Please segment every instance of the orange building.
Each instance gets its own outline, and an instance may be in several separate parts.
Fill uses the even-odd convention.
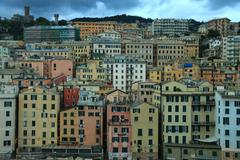
[[[116,28],[117,24],[116,22],[85,22],[75,21],[77,22],[73,22],[73,26],[79,28],[80,30],[80,38],[83,39],[87,38],[89,36],[93,36],[103,32],[107,30],[114,30]]]
[[[30,59],[28,60],[23,60],[19,61],[21,69],[22,68],[33,68],[41,77],[54,78],[60,75],[64,74],[64,76],[73,76],[73,63],[71,60],[63,59],[58,59],[42,60]]]
[[[99,95],[96,95],[92,92],[86,91],[80,91],[80,97],[78,103],[75,107],[69,108],[60,112],[60,144],[62,145],[95,146],[102,146],[102,136],[103,128],[102,130],[103,112],[103,100],[101,100]]]

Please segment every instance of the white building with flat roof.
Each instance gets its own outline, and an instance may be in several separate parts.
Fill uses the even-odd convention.
[[[138,59],[134,59],[125,55],[118,55],[111,58],[105,59],[103,65],[103,66],[106,70],[107,78],[108,81],[112,82],[113,85],[115,89],[119,89],[126,92],[131,90],[132,83],[138,81],[146,81],[146,62],[140,61]]]
[[[218,139],[223,152],[222,159],[240,159],[240,91],[237,91],[227,90],[222,87],[218,87],[217,91],[215,92],[216,110],[216,118],[215,116],[216,123],[216,127],[215,134]]]
[[[16,124],[15,126],[16,120],[16,100],[18,93],[18,87],[13,85],[11,85],[1,84],[0,87],[0,159],[8,154],[11,154],[14,150],[15,152],[15,142]]]

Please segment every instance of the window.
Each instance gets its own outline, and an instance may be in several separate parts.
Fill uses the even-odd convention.
[[[138,117],[134,117],[134,121],[138,121]]]
[[[6,117],[9,117],[10,115],[10,111],[6,111]]]
[[[118,128],[114,128],[114,133],[118,133]]]
[[[142,130],[143,129],[138,129],[138,136],[142,136],[143,135]]]
[[[236,136],[240,136],[240,130],[237,130],[236,132]]]
[[[45,138],[46,138],[46,132],[42,132],[42,137]]]
[[[123,153],[127,153],[128,152],[128,148],[126,147],[122,147],[122,151]]]
[[[240,146],[240,141],[235,142],[238,144],[236,146],[239,150]]]
[[[28,100],[28,96],[26,95],[24,95],[24,100]]]
[[[229,125],[229,118],[227,117],[223,117],[223,124],[225,125]]]
[[[35,127],[35,121],[32,121],[32,127]]]
[[[228,148],[229,148],[229,140],[225,140],[225,147]]]
[[[186,112],[187,108],[186,105],[181,106],[183,107],[183,112]]]
[[[55,104],[52,104],[51,107],[52,110],[55,110]]]
[[[168,115],[168,122],[172,122],[172,116],[170,115]]]
[[[55,100],[55,95],[52,95],[52,100]]]
[[[236,120],[236,124],[239,125],[240,125],[240,118],[237,118]]]
[[[10,140],[7,140],[3,141],[3,146],[11,146],[11,141]]]
[[[203,155],[203,150],[199,150],[198,153],[199,155]]]
[[[185,122],[186,122],[186,115],[183,115],[182,117],[182,121]]]
[[[179,106],[177,104],[175,107],[175,112],[179,112]]]
[[[168,148],[168,154],[172,154],[172,149],[170,148]]]
[[[229,106],[229,101],[225,101],[225,106]]]
[[[5,101],[4,103],[4,107],[12,107],[12,102],[10,101]]]
[[[43,95],[43,100],[47,100],[47,95]]]
[[[227,107],[225,110],[225,114],[229,114],[229,109]]]
[[[183,152],[184,154],[188,154],[188,150],[186,149],[184,149]]]
[[[172,106],[168,106],[168,112],[172,112]]]
[[[122,137],[121,141],[124,142],[128,142],[129,141],[128,137]]]
[[[35,130],[32,130],[32,135],[34,138],[35,134]]]
[[[175,115],[175,122],[179,122],[179,116],[177,115]]]
[[[117,147],[113,147],[113,153],[118,153],[118,148]]]
[[[55,132],[51,132],[51,136],[52,138],[55,137]]]
[[[153,129],[148,129],[148,136],[153,136]]]
[[[148,142],[148,145],[153,145],[153,140],[151,138]]]
[[[153,117],[149,117],[149,121],[152,122],[153,121]]]
[[[225,130],[225,135],[228,135],[229,137],[229,130]]]
[[[240,113],[240,109],[237,109],[236,112],[238,116]]]
[[[36,108],[36,104],[32,104],[32,108]]]
[[[6,127],[10,127],[11,125],[11,121],[6,121]]]
[[[215,151],[213,151],[212,154],[213,157],[216,157],[217,156],[217,152]]]
[[[5,135],[6,137],[9,136],[9,131],[5,131]]]

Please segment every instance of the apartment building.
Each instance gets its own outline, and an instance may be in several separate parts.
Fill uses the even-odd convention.
[[[192,59],[180,59],[172,60],[166,63],[163,70],[164,70],[163,76],[164,81],[172,81],[176,80],[177,81],[183,78],[189,78],[195,80],[201,79],[200,78],[200,68],[196,61],[190,60]]]
[[[218,88],[217,86],[217,91],[215,92],[216,108],[216,116],[215,114],[216,128],[215,133],[220,145],[222,149],[222,159],[231,160],[236,160],[240,158],[240,131],[239,127],[240,123],[240,104],[239,97],[240,97],[238,88],[226,88],[219,86]]]
[[[227,36],[230,32],[230,24],[231,20],[227,18],[220,18],[216,19],[213,19],[207,22],[207,29],[210,30],[216,30],[220,32],[220,33],[223,37]]]
[[[155,68],[148,69],[147,72],[147,76],[148,78],[147,79],[152,82],[158,83],[162,81],[163,75],[163,68],[161,67],[153,67]]]
[[[18,128],[18,153],[33,152],[38,152],[41,147],[49,145],[54,145],[58,144],[58,119],[60,108],[60,97],[59,93],[57,93],[55,89],[47,89],[39,87],[35,87],[27,89],[21,91],[19,95]]]
[[[101,39],[97,39],[93,41],[93,53],[97,54],[104,55],[111,57],[113,57],[115,55],[120,55],[121,53],[121,44],[119,40],[115,40],[103,38],[99,38]]]
[[[80,29],[80,38],[81,40],[85,39],[90,36],[93,36],[106,31],[109,30],[114,30],[117,24],[116,22],[84,22],[76,21],[71,24],[75,27]]]
[[[188,56],[185,54],[186,48],[185,42],[184,42],[180,40],[174,40],[168,39],[170,40],[164,39],[166,40],[161,40],[157,42],[156,43],[157,47],[156,52],[157,50],[156,56],[157,54],[157,66],[160,67],[165,65],[168,61],[181,58],[185,58]]]
[[[158,160],[158,146],[159,148],[158,141],[158,136],[159,138],[158,131],[158,123],[159,123],[158,119],[159,111],[158,113],[158,108],[145,102],[143,103],[135,101],[135,103],[131,105],[131,113],[132,133],[132,157],[133,159],[144,160],[150,159],[154,160]]]
[[[85,81],[104,81],[106,77],[105,74],[105,69],[103,67],[102,60],[87,60],[87,62],[86,63],[76,67],[76,76],[78,80]]]
[[[133,101],[137,101],[141,102],[152,103],[152,99],[154,91],[154,87],[157,83],[149,81],[144,81],[146,82],[135,82],[132,84],[131,97]]]
[[[114,30],[107,30],[104,32],[97,35],[102,38],[106,38],[115,40],[119,40],[117,41],[121,40],[121,34],[118,32]]]
[[[60,58],[56,58],[54,59],[30,59],[22,60],[18,61],[19,64],[21,68],[33,68],[39,75],[43,77],[54,78],[63,74],[63,75],[71,77],[73,77],[73,62],[70,60]]]
[[[222,52],[223,59],[231,61],[234,63],[237,63],[240,59],[240,36],[230,36],[226,37],[223,37],[223,54]]]
[[[154,44],[150,42],[125,42],[124,44],[123,42],[124,48],[123,54],[125,54],[131,57],[134,57],[146,62],[147,67],[153,67],[153,46]]]
[[[132,158],[132,144],[131,146],[132,138],[132,130],[130,112],[130,107],[128,104],[128,96],[127,94],[123,92],[118,90],[114,90],[106,95],[107,105],[107,110],[106,112],[107,118],[106,122],[107,126],[107,147],[108,159],[111,160],[119,159],[126,160],[131,160]]]
[[[172,36],[177,35],[183,35],[187,33],[189,33],[189,21],[186,19],[157,19],[152,22],[152,34],[156,37],[164,35],[168,35]]]
[[[18,88],[16,85],[2,84],[0,86],[0,119],[1,117],[0,126],[0,159],[11,157],[11,154],[15,151],[16,143],[16,134],[17,130],[16,127],[16,123],[17,119],[16,118],[17,104]]]
[[[164,129],[163,130],[164,141],[164,145],[181,148],[181,145],[188,147],[192,146],[189,144],[200,144],[202,148],[206,150],[205,145],[208,146],[210,142],[216,144],[216,139],[212,138],[214,136],[215,128],[215,121],[214,117],[215,113],[215,108],[213,86],[209,82],[205,81],[193,80],[187,79],[183,79],[179,81],[175,81],[167,82],[163,83],[161,87],[158,85],[155,86],[156,90],[153,96],[153,105],[162,107],[163,115],[164,115],[163,122]],[[171,154],[175,152],[169,151],[168,158],[174,158],[178,159],[177,155]],[[202,143],[206,141],[208,145]],[[208,155],[211,157],[213,155]]]
[[[134,59],[130,57],[123,55],[118,55],[108,59],[104,59],[103,66],[106,70],[106,75],[107,81],[108,81],[112,82],[113,86],[115,89],[119,89],[125,91],[130,91],[132,83],[138,81],[146,81],[146,63],[137,59]]]
[[[102,146],[102,141],[103,141],[102,137],[103,133],[102,125],[103,119],[103,105],[104,103],[100,96],[95,94],[94,92],[86,91],[80,91],[79,99],[77,103],[71,107],[67,108],[64,110],[60,112],[60,144],[62,145],[83,146]]]

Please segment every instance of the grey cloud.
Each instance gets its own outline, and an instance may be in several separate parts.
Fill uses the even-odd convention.
[[[207,4],[210,8],[214,10],[219,9],[226,7],[232,7],[238,4],[240,4],[240,0],[207,0]],[[204,1],[202,0],[194,0],[197,1]]]
[[[81,13],[87,12],[88,10],[93,9],[97,7],[97,2],[103,2],[106,7],[106,9],[109,9],[119,11],[129,9],[138,6],[139,2],[139,0],[0,0],[0,5],[5,7],[11,9],[21,10],[22,9],[24,5],[29,5],[33,14],[36,14],[36,16],[50,16],[54,13],[56,12],[64,14],[66,10],[70,10]]]

